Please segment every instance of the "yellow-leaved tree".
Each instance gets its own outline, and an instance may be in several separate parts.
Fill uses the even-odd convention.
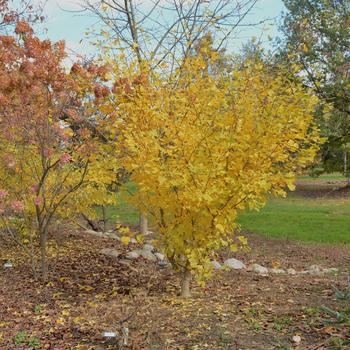
[[[209,275],[211,268],[210,259],[217,250],[230,245],[233,251],[246,242],[243,236],[234,237],[237,228],[236,219],[239,212],[246,209],[259,209],[264,205],[268,194],[284,196],[286,188],[293,189],[296,172],[312,161],[318,148],[319,136],[312,122],[312,113],[317,99],[296,83],[288,80],[282,73],[272,73],[261,63],[256,62],[233,68],[231,74],[211,73],[218,55],[203,46],[197,57],[189,57],[171,78],[157,75],[146,68],[140,71],[136,64],[126,70],[119,64],[114,71],[119,77],[114,86],[115,99],[106,102],[115,115],[114,126],[118,132],[118,140],[121,144],[120,162],[130,173],[130,180],[136,184],[138,189],[136,204],[140,210],[147,208],[156,227],[157,240],[175,269],[182,273],[182,296],[189,297],[191,275],[196,275],[200,281]]]

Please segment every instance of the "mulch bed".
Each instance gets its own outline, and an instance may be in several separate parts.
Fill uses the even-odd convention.
[[[254,262],[270,267],[277,262],[284,268],[291,267],[299,271],[314,263],[324,267],[338,267],[341,272],[337,275],[309,276],[271,275],[265,278],[248,271],[223,271],[218,273],[203,287],[193,285],[193,299],[184,301],[177,296],[179,283],[178,276],[169,268],[162,269],[144,260],[129,262],[105,257],[99,253],[101,248],[110,247],[125,252],[126,247],[112,240],[89,237],[78,232],[61,233],[59,249],[52,250],[50,261],[50,282],[44,285],[34,281],[28,268],[21,257],[14,258],[14,269],[0,270],[0,350],[25,349],[49,349],[56,350],[79,349],[87,350],[116,349],[155,350],[180,349],[290,349],[294,347],[292,335],[300,335],[302,340],[299,349],[331,349],[331,343],[350,337],[349,328],[329,326],[322,320],[328,317],[319,309],[322,305],[340,310],[350,305],[335,299],[333,287],[344,288],[348,283],[350,256],[350,246],[309,245],[269,239],[254,235],[248,235],[252,252],[234,255],[248,264]],[[106,330],[122,331],[122,327],[129,327],[128,345],[122,347],[102,337],[102,332]],[[9,258],[9,252],[1,249],[0,259]],[[228,256],[226,251],[217,258],[222,260]]]
[[[307,198],[350,198],[350,187],[346,181],[335,180],[331,181],[321,180],[316,180],[311,182],[309,181],[298,181],[296,190],[293,192]]]

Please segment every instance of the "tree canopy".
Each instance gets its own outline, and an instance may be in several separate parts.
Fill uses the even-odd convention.
[[[243,69],[241,65],[233,68],[229,75],[223,70],[211,74],[210,67],[215,65],[220,56],[204,45],[199,48],[197,57],[189,57],[173,76],[171,81],[149,69],[146,64],[140,72],[137,64],[114,64],[114,73],[117,78],[113,90],[116,98],[107,101],[104,107],[114,112],[113,126],[118,134],[117,141],[120,145],[119,161],[131,175],[129,179],[137,185],[138,191],[134,203],[141,209],[147,209],[157,227],[157,239],[175,268],[185,274],[183,293],[187,296],[190,273],[194,273],[201,279],[209,274],[211,267],[209,258],[221,247],[230,246],[235,251],[246,242],[245,238],[237,233],[236,219],[238,212],[247,209],[259,209],[265,204],[267,194],[284,195],[286,187],[293,189],[296,172],[311,163],[317,150],[318,134],[312,122],[312,114],[317,98],[301,86],[288,80],[282,73],[275,75],[268,71],[262,62],[247,62]]]
[[[284,53],[284,58],[289,62],[299,64],[299,73],[303,78],[305,84],[313,89],[321,100],[316,113],[322,133],[328,139],[323,148],[322,154],[324,170],[343,170],[342,153],[347,149],[350,138],[350,48],[350,3],[346,0],[283,0],[287,10],[284,14],[281,29],[283,36],[280,42]]]

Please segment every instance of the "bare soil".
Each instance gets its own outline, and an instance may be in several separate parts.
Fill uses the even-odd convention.
[[[315,180],[311,182],[309,181],[297,181],[297,188],[295,193],[309,198],[350,198],[350,187],[347,181],[341,180],[328,180],[318,179],[320,180]]]
[[[59,235],[59,244],[52,245],[50,252],[50,283],[43,285],[33,280],[30,272],[22,257],[9,248],[0,250],[0,261],[12,259],[15,268],[0,270],[0,350],[25,349],[48,349],[57,350],[80,349],[87,350],[118,349],[153,350],[188,349],[267,349],[347,349],[333,346],[350,337],[349,327],[330,325],[323,321],[329,317],[321,311],[320,306],[326,306],[340,311],[349,309],[349,302],[335,300],[333,286],[344,288],[349,281],[350,246],[311,245],[295,243],[284,240],[274,240],[252,235],[248,237],[252,249],[249,254],[242,252],[234,256],[247,264],[255,262],[268,267],[279,265],[283,268],[305,269],[309,265],[316,264],[322,267],[339,267],[339,274],[318,276],[302,275],[271,275],[264,277],[245,271],[225,271],[215,272],[213,277],[203,288],[193,282],[193,299],[185,300],[178,297],[179,279],[170,268],[159,268],[155,264],[140,260],[128,262],[122,259],[111,259],[100,254],[100,248],[115,248],[125,253],[126,247],[113,240],[90,237],[78,232],[66,232]],[[107,340],[101,335],[105,330],[121,331],[122,327],[129,327],[128,345],[121,347],[111,340]],[[292,340],[293,335],[301,335],[301,342],[298,348]],[[36,336],[41,344],[32,346],[29,339]],[[217,258],[221,261],[229,256],[228,252],[222,252]],[[19,335],[25,332],[24,341]]]

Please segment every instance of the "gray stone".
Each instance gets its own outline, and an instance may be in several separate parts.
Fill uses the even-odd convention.
[[[120,241],[120,239],[119,235],[118,235],[115,233],[111,232],[107,232],[106,235],[108,237],[112,239],[116,239],[116,240]]]
[[[338,268],[326,268],[322,270],[324,271],[322,272],[332,274],[336,274],[340,271],[339,270]]]
[[[140,253],[137,251],[131,251],[129,252],[125,255],[126,259],[133,260],[138,259],[140,257]]]
[[[269,270],[271,273],[278,274],[284,274],[287,272],[283,269],[281,269],[273,268]]]
[[[164,254],[157,252],[153,254],[157,257],[157,259],[161,261],[165,260],[165,258],[166,258]]]
[[[114,258],[118,258],[120,256],[120,252],[114,249],[110,248],[105,248],[100,251],[101,254]]]
[[[252,264],[252,270],[257,273],[261,275],[268,275],[268,269],[265,267],[258,264]]]
[[[135,238],[131,238],[129,243],[136,244],[138,243],[136,239]]]
[[[90,230],[86,230],[85,233],[90,235],[93,236],[103,238],[109,238],[113,239],[120,240],[120,237],[116,234],[112,232],[108,231],[106,232]]]
[[[241,269],[245,269],[246,267],[244,263],[236,259],[232,258],[225,260],[224,265],[224,266],[229,268],[232,269],[236,269],[240,270]]]
[[[322,274],[322,272],[319,266],[317,265],[313,265],[309,266],[305,272],[305,273],[309,274],[318,275]]]
[[[148,244],[144,244],[143,249],[143,251],[148,251],[152,252],[154,250],[154,246],[150,244],[146,243]]]
[[[308,270],[312,271],[310,270],[320,271],[320,267],[317,265],[311,265],[306,269]]]
[[[163,260],[159,261],[157,262],[159,263],[157,263],[159,267],[164,268],[168,266],[169,264],[167,261]]]
[[[297,273],[295,269],[291,268],[289,268],[288,270],[287,268],[287,273],[291,275],[296,275],[296,273]]]
[[[151,251],[147,250],[144,250],[141,252],[141,256],[147,260],[155,262],[156,260],[157,262],[157,258]]]
[[[121,264],[128,266],[130,265],[132,261],[129,259],[120,259],[119,262]]]
[[[92,230],[86,230],[85,233],[96,237],[106,237],[106,235],[102,232],[100,232]]]
[[[213,267],[215,270],[222,269],[222,265],[217,261],[216,260],[212,260],[211,263]]]

